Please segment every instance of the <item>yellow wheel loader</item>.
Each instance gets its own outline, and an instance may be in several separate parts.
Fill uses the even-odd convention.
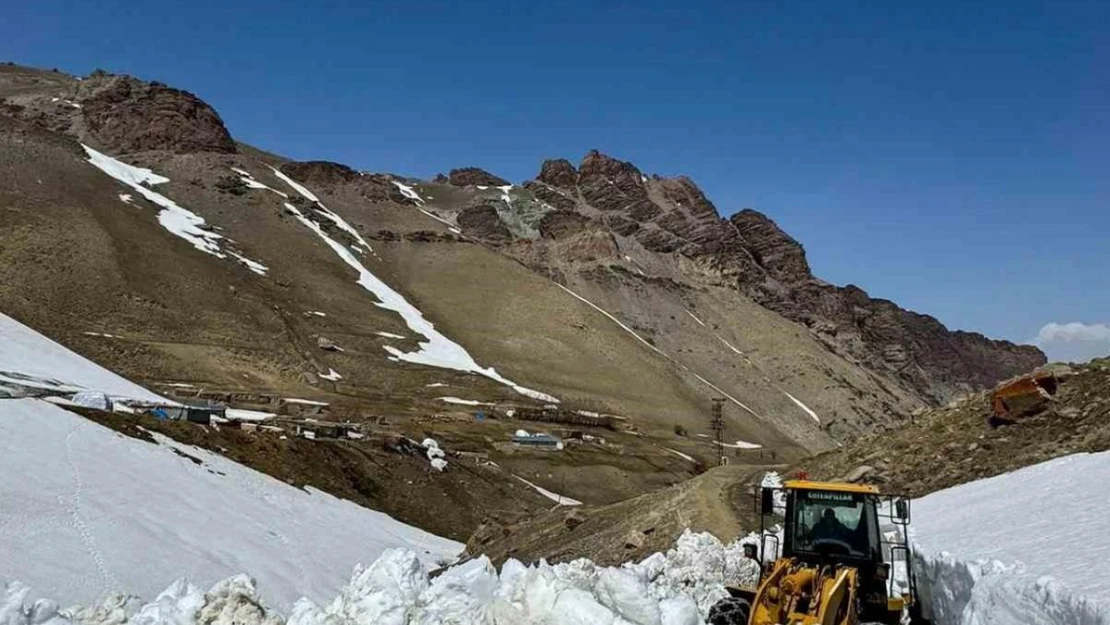
[[[762,568],[757,588],[728,588],[730,595],[712,607],[708,619],[709,625],[856,625],[872,623],[887,625],[928,625],[929,621],[922,617],[907,532],[910,516],[908,498],[881,494],[876,487],[852,484],[789,480],[780,488],[762,488],[759,500],[762,542],[760,553],[773,555]],[[766,530],[767,518],[782,514],[782,534]]]

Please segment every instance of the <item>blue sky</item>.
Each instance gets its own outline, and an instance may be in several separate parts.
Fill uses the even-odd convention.
[[[566,157],[576,162],[591,147],[634,162],[649,173],[690,175],[725,214],[751,206],[765,212],[804,244],[817,274],[836,283],[852,283],[956,327],[1019,341],[1031,339],[1048,323],[1083,324],[1043,333],[1050,355],[1078,357],[1110,349],[1110,307],[1110,80],[1110,3],[942,0],[926,2],[801,1],[601,2],[287,2],[282,0],[164,3],[112,1],[39,0],[7,7],[0,28],[0,59],[84,74],[98,67],[162,81],[195,92],[218,108],[236,138],[297,159],[332,159],[363,169],[427,177],[456,166],[479,165],[517,182],[534,176],[543,158]]]

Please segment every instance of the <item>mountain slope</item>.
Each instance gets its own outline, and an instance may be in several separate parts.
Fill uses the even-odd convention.
[[[741,228],[746,212],[726,222],[689,179],[648,178],[629,164],[592,152],[577,169],[564,161],[545,162],[538,179],[517,188],[478,168],[461,168],[431,183],[360,172],[332,162],[293,163],[234,142],[216,112],[190,93],[125,77],[100,74],[78,80],[55,73],[2,67],[0,84],[6,115],[0,115],[0,213],[7,224],[0,253],[0,308],[114,369],[146,382],[185,381],[209,388],[323,396],[351,414],[413,415],[445,409],[432,383],[450,384],[458,397],[496,402],[501,410],[559,400],[564,408],[620,414],[645,431],[668,437],[676,427],[703,430],[710,397],[728,398],[726,439],[765,445],[789,456],[832,448],[839,441],[895,424],[921,403],[1008,374],[1013,361],[1039,360],[1039,352],[946,332],[940,325],[920,331],[870,299],[871,315],[846,332],[836,311],[859,303],[837,290],[836,302],[787,306],[825,288],[809,277],[801,247],[774,245],[754,227]],[[807,312],[815,306],[832,311],[837,337]]]

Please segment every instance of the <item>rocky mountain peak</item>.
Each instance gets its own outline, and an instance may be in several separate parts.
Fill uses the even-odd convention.
[[[85,131],[92,143],[112,153],[129,153],[152,150],[164,150],[182,154],[200,152],[238,153],[236,145],[217,112],[194,94],[155,82],[145,82],[129,76],[95,73],[79,84],[77,97],[80,102]]]
[[[760,266],[777,279],[786,283],[794,283],[813,278],[802,245],[778,226],[775,222],[761,212],[750,209],[743,209],[732,216],[729,220],[743,240],[746,249]]]
[[[579,167],[579,173],[581,177],[594,176],[604,176],[615,177],[634,176],[636,180],[640,182],[641,172],[636,166],[629,162],[619,160],[604,154],[595,149],[590,151],[583,159]]]
[[[569,161],[565,159],[552,159],[545,160],[541,167],[540,173],[537,179],[541,182],[552,186],[566,189],[574,187],[577,181],[578,173],[573,164]]]
[[[477,167],[464,167],[450,170],[448,177],[448,182],[454,186],[504,186],[510,184],[508,181]]]

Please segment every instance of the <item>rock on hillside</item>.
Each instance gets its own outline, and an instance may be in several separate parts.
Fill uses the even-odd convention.
[[[204,152],[235,154],[238,149],[217,111],[193,94],[156,82],[148,82],[124,75],[113,75],[98,71],[81,80],[56,72],[45,72],[18,67],[6,67],[0,74],[0,91],[5,97],[5,109],[8,114],[49,130],[65,133],[101,151],[116,154],[161,150],[181,154]]]
[[[887,490],[918,496],[974,480],[1001,474],[1053,458],[1079,452],[1098,452],[1110,449],[1110,359],[1101,359],[1070,369],[1057,369],[1060,382],[1057,392],[1044,411],[1018,420],[1012,425],[991,427],[988,421],[992,413],[989,391],[961,397],[942,407],[918,412],[910,423],[892,431],[870,436],[804,462],[803,466],[814,476],[824,479],[843,479],[849,476],[884,485]]]
[[[451,185],[458,186],[488,186],[492,187],[509,185],[509,182],[482,169],[475,167],[467,167],[465,168],[452,169],[449,173],[448,180]]]

